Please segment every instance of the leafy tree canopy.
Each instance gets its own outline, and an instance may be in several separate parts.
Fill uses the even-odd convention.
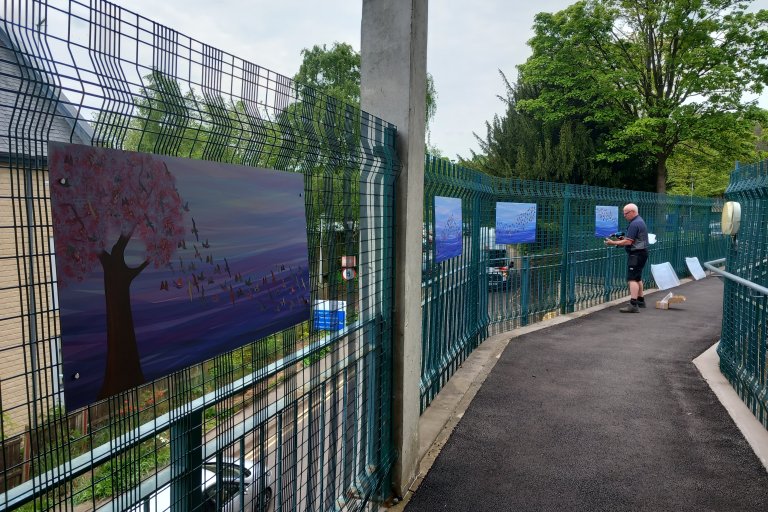
[[[655,164],[655,185],[658,192],[666,192],[667,162],[681,143],[695,141],[695,145],[715,147],[720,134],[731,128],[734,120],[755,120],[760,110],[742,98],[744,93],[760,94],[768,80],[768,11],[747,12],[752,1],[720,0],[666,0],[651,2],[623,0],[583,0],[557,13],[539,13],[534,20],[535,35],[529,42],[534,54],[519,68],[523,84],[538,88],[536,97],[521,99],[517,106],[544,124],[561,123],[567,119],[577,119],[605,131],[606,136],[597,147],[597,159],[606,162],[625,162],[635,157]]]
[[[329,50],[326,45],[320,46],[314,45],[312,49],[305,48],[301,52],[303,60],[298,72],[293,79],[298,83],[309,85],[324,93],[350,103],[359,104],[360,90],[360,76],[361,56],[349,44],[335,42]]]
[[[472,153],[470,160],[461,159],[463,165],[497,176],[613,187],[620,187],[632,177],[644,183],[649,175],[648,166],[635,157],[619,164],[596,159],[597,149],[606,136],[603,130],[577,117],[567,117],[558,120],[545,122],[518,108],[519,103],[537,97],[540,93],[537,87],[519,82],[511,83],[501,71],[501,76],[506,87],[506,95],[498,97],[506,105],[506,112],[486,124],[486,137],[475,135],[481,149],[481,154]],[[637,189],[643,186],[633,185]]]
[[[357,106],[360,101],[360,76],[361,56],[347,43],[334,42],[330,49],[325,45],[314,45],[312,49],[303,49],[301,53],[303,60],[299,70],[294,79],[297,83],[309,85],[321,92]],[[427,72],[426,115],[427,126],[433,120],[437,109],[437,96],[432,75]]]
[[[730,174],[734,167],[734,162],[751,162],[760,160],[766,157],[761,126],[739,118],[734,115],[730,118],[731,124],[719,133],[719,137],[712,137],[713,143],[707,144],[692,140],[681,141],[668,161],[668,190],[671,194],[717,197],[723,196],[729,182]],[[763,114],[768,118],[768,111]]]

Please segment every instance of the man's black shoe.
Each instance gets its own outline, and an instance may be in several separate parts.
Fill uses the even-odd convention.
[[[637,306],[640,308],[646,308],[646,304],[645,301],[638,301]]]
[[[627,306],[620,308],[619,312],[626,313],[639,313],[639,310],[638,305],[634,304],[628,304]]]

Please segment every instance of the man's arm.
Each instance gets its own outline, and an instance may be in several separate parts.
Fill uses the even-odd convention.
[[[626,237],[619,240],[613,240],[609,238],[604,239],[604,244],[607,246],[631,246],[634,240]]]

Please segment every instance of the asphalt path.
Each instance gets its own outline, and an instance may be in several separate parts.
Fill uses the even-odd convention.
[[[768,474],[691,361],[719,339],[722,313],[722,282],[714,276],[674,289],[688,300],[667,311],[652,308],[662,292],[649,296],[649,307],[638,314],[621,314],[617,306],[517,338],[508,345],[408,505],[407,512],[428,511],[747,511],[768,510]]]

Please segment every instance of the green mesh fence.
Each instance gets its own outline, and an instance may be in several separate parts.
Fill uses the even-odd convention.
[[[263,510],[269,501],[276,510],[361,510],[389,488],[388,480],[394,457],[390,435],[393,196],[398,163],[393,159],[395,127],[315,90],[104,1],[24,0],[5,2],[0,27],[0,406],[0,508],[43,511],[78,510]],[[47,163],[48,141],[68,142],[274,169],[304,175],[309,248],[311,301],[335,301],[347,316],[338,326],[321,328],[308,321],[82,409],[66,410],[63,401],[61,346]],[[352,256],[365,272],[350,280],[342,279],[341,256]]]
[[[605,248],[601,237],[595,237],[595,206],[617,206],[619,213],[625,203],[634,202],[658,242],[651,247],[649,262],[644,273],[644,287],[653,287],[649,265],[669,261],[680,277],[688,274],[685,257],[698,257],[702,263],[723,256],[726,242],[719,229],[721,202],[708,199],[532,181],[493,178],[440,159],[427,157],[425,173],[425,200],[422,254],[423,279],[422,288],[423,321],[421,391],[422,410],[426,407],[470,352],[489,335],[627,296],[625,251],[617,248]],[[435,260],[435,196],[460,198],[462,205],[462,251],[458,256],[439,262]],[[531,243],[496,244],[496,202],[535,203],[537,216],[535,241]],[[619,218],[620,229],[626,229],[626,222]]]
[[[768,306],[767,295],[727,278],[724,287],[722,335],[718,349],[721,370],[761,423],[768,429],[768,349],[766,345],[768,321],[766,310]],[[739,202],[741,209],[741,225],[737,234],[728,238],[725,271],[759,286],[768,287],[768,250],[766,230],[768,223],[768,160],[756,164],[739,166],[733,171],[726,193],[726,200]]]

